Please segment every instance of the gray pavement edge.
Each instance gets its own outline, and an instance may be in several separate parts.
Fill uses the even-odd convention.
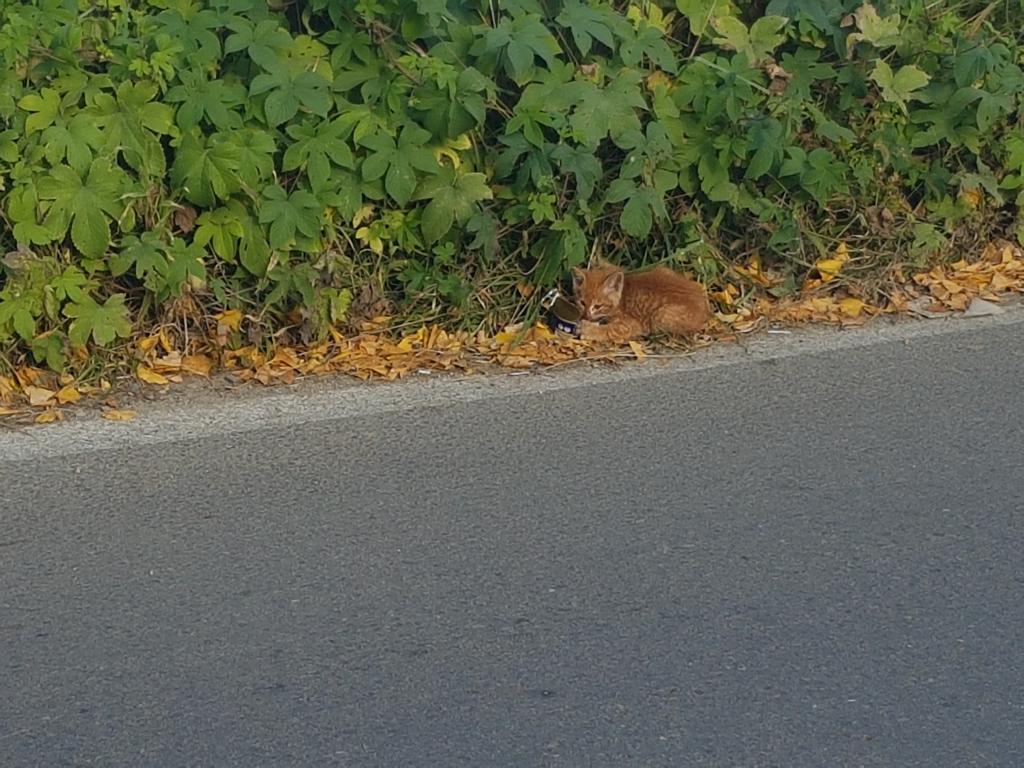
[[[162,401],[140,403],[136,420],[128,422],[105,421],[94,411],[78,411],[69,420],[50,425],[0,431],[0,462],[21,461],[139,445],[297,425],[496,398],[524,397],[554,391],[660,376],[683,376],[693,371],[803,355],[835,354],[848,349],[887,344],[913,344],[915,340],[945,335],[954,338],[1008,325],[1021,325],[1024,333],[1024,302],[1002,304],[999,314],[968,318],[954,317],[934,320],[880,319],[857,328],[842,330],[812,327],[757,334],[744,338],[737,344],[723,344],[695,351],[692,355],[618,365],[575,365],[518,375],[502,374],[465,376],[431,375],[394,383],[373,385],[340,378],[309,379],[288,387],[263,388],[243,387],[224,393],[200,386],[184,387]],[[1008,350],[1008,354],[1023,354],[1024,349]]]

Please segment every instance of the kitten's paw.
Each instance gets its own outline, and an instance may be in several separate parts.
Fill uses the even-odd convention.
[[[579,324],[579,335],[581,339],[589,341],[599,341],[605,339],[605,328],[599,323],[586,320],[581,320]]]

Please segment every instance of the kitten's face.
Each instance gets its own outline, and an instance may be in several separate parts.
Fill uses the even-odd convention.
[[[579,268],[573,268],[574,297],[584,319],[593,322],[598,322],[609,319],[618,313],[621,300],[624,278],[622,270],[609,266],[599,266],[586,270]]]

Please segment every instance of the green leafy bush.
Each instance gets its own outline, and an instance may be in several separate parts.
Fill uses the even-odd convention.
[[[494,324],[524,310],[516,284],[551,285],[595,248],[625,263],[669,260],[713,283],[731,259],[754,253],[795,275],[842,240],[865,269],[901,260],[919,264],[997,233],[1021,232],[1024,173],[1022,1],[931,3],[920,0],[773,0],[744,3],[733,0],[295,0],[104,0],[0,1],[0,248],[0,347],[61,369],[82,344],[109,345],[154,322],[201,323],[204,313],[239,307],[250,317],[250,335],[292,333],[307,339],[390,304],[410,316],[444,315],[452,322]]]

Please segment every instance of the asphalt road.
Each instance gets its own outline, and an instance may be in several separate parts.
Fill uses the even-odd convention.
[[[0,477],[0,766],[617,766],[940,766],[1024,766],[1024,323],[978,323],[872,337],[841,346],[779,347],[713,364],[608,374],[581,386],[561,379],[505,379],[464,398],[456,381],[432,388],[428,404],[374,408],[373,397],[340,416],[326,411],[218,433],[207,425],[190,438],[167,426],[168,441],[150,424],[146,439],[68,444],[54,431],[21,453],[10,435]],[[376,389],[384,402],[403,387]]]

